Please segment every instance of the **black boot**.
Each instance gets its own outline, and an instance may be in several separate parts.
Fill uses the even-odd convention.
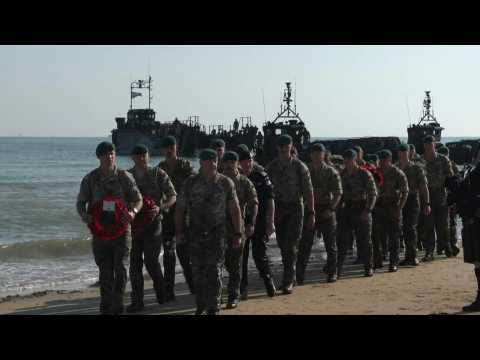
[[[133,302],[126,308],[126,312],[129,313],[133,313],[141,311],[144,309],[144,303],[142,302]]]
[[[272,277],[271,276],[267,276],[269,277],[264,278],[264,281],[268,296],[270,297],[274,297],[276,294],[276,290],[274,282]]]
[[[238,298],[236,296],[230,295],[228,298],[228,303],[227,301],[226,309],[234,309],[238,307]]]
[[[207,311],[207,315],[219,315],[219,310],[217,309],[210,309]]]

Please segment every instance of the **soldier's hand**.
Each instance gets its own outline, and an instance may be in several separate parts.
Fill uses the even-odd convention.
[[[426,205],[428,206],[425,206],[423,212],[424,216],[429,216],[431,213],[431,209],[430,205]]]
[[[248,238],[252,236],[254,232],[254,225],[247,225],[245,229],[246,237]]]
[[[273,222],[269,222],[268,224],[267,222],[266,229],[266,233],[268,239],[274,232],[275,234],[275,230],[276,230]]]
[[[236,249],[240,248],[241,244],[241,234],[235,234],[232,240],[232,248]]]
[[[308,230],[313,231],[315,227],[315,216],[314,214],[310,214],[308,217],[306,225]]]
[[[129,222],[132,223],[134,219],[136,214],[134,213],[136,212],[130,211],[128,212],[129,218]]]

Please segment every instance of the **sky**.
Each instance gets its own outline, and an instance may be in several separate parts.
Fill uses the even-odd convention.
[[[426,89],[431,91],[433,109],[438,120],[445,129],[443,136],[480,136],[480,109],[476,106],[480,99],[480,46],[330,46],[152,46],[20,46],[0,45],[0,136],[109,136],[115,125],[115,117],[125,117],[130,105],[130,81],[148,78],[149,72],[153,79],[153,107],[159,121],[171,121],[177,116],[181,121],[193,115],[200,115],[200,122],[206,125],[219,124],[229,125],[239,116],[251,116],[254,124],[261,127],[265,120],[273,120],[279,111],[285,82],[292,82],[297,102],[297,110],[313,137],[386,136],[407,136],[406,129],[410,123],[419,121]],[[147,96],[134,98],[134,108],[147,107]]]

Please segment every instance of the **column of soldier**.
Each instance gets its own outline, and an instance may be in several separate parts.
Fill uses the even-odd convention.
[[[267,252],[267,242],[275,235],[282,256],[283,274],[280,289],[284,294],[291,294],[294,286],[303,284],[315,234],[322,235],[328,261],[323,269],[330,283],[341,277],[346,257],[355,238],[358,258],[356,262],[363,265],[364,275],[369,277],[388,260],[390,273],[398,271],[398,266],[418,266],[417,250],[423,246],[425,253],[423,261],[433,261],[437,238],[437,253],[449,257],[458,255],[454,209],[447,207],[445,181],[455,173],[445,149],[436,151],[434,138],[428,135],[424,141],[424,157],[417,156],[413,145],[401,144],[398,149],[398,163],[392,164],[392,154],[388,149],[368,156],[366,164],[361,147],[346,150],[340,163],[319,143],[312,144],[308,166],[295,156],[290,135],[281,135],[278,139],[278,157],[264,168],[255,162],[248,147],[240,144],[235,151],[225,151],[225,143],[220,139],[214,140],[209,148],[200,153],[200,169],[196,174],[188,160],[177,157],[176,139],[171,136],[164,138],[165,160],[155,167],[149,165],[149,148],[138,144],[132,151],[134,166],[126,172],[116,166],[114,145],[107,142],[100,143],[95,151],[101,165],[83,178],[77,201],[77,212],[92,231],[93,254],[99,269],[101,314],[120,314],[124,312],[123,300],[128,270],[131,283],[131,303],[125,311],[136,312],[144,310],[143,263],[152,279],[157,301],[161,304],[176,300],[174,294],[176,253],[180,261],[189,291],[196,296],[196,314],[218,315],[221,303],[223,267],[229,273],[227,310],[237,307],[240,299],[248,299],[248,260],[250,243],[254,261],[270,298],[277,294]],[[405,259],[400,263],[400,241],[405,244]],[[158,260],[163,245],[163,272]],[[113,235],[105,236],[109,228]]]

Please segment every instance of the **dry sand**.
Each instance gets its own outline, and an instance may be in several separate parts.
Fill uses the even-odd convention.
[[[434,262],[421,265],[417,267],[403,267],[396,273],[388,273],[388,266],[376,272],[372,278],[364,278],[361,266],[349,265],[345,270],[345,276],[336,283],[330,284],[325,282],[325,276],[321,271],[324,262],[314,262],[309,266],[304,286],[295,287],[293,295],[282,295],[272,298],[268,298],[256,272],[250,274],[251,286],[249,300],[241,302],[239,308],[232,310],[222,310],[222,315],[279,315],[284,314],[307,315],[316,314],[341,315],[360,314],[364,315],[379,314],[413,314],[417,315],[436,314],[460,314],[462,306],[472,301],[476,294],[476,284],[472,265],[463,263],[463,257],[460,253],[457,258],[447,259],[443,256],[438,257]],[[73,292],[46,292],[35,295],[5,299],[0,302],[0,314],[98,314],[99,295],[97,287],[83,291]],[[146,293],[145,299],[146,309],[142,314],[194,314],[194,297],[188,293],[184,284],[177,285],[177,302],[159,305],[155,301],[150,281],[145,283]]]

